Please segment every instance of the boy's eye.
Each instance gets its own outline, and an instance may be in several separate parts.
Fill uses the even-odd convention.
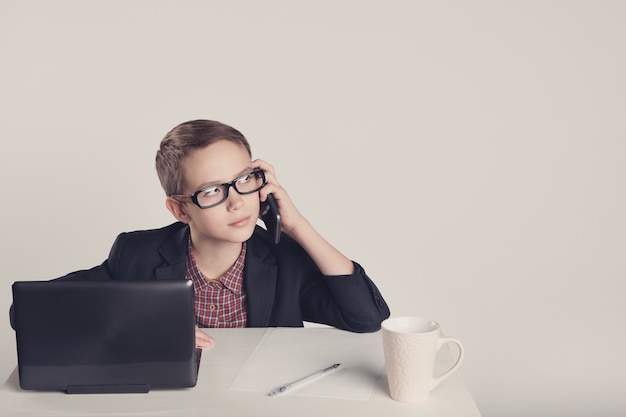
[[[244,184],[250,181],[251,179],[252,174],[247,174],[243,176],[238,178],[236,181],[237,184]]]
[[[212,188],[203,189],[199,196],[203,198],[207,198],[214,197],[220,194],[221,192],[220,187],[210,187]]]

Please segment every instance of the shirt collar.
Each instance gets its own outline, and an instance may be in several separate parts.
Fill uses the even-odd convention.
[[[236,294],[243,292],[243,272],[245,265],[245,260],[247,248],[247,242],[243,242],[241,251],[239,256],[235,262],[217,281],[230,291]],[[188,267],[194,270],[195,274],[191,276],[201,277],[205,277],[204,276],[196,264],[192,249],[191,236],[189,236],[188,245]],[[207,280],[203,279],[204,283],[208,284]]]

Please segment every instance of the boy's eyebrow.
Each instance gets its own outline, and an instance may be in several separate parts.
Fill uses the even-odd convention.
[[[208,181],[201,184],[196,188],[194,189],[199,190],[209,187],[219,185],[226,183],[226,181]],[[235,175],[229,182],[243,175],[248,172],[250,172],[254,169],[252,166],[248,166]]]

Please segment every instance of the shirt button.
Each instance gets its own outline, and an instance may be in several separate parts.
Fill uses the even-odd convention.
[[[216,310],[216,305],[214,304],[210,304],[209,306],[209,310],[212,311]]]

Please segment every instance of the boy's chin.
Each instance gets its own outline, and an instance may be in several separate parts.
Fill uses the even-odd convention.
[[[233,234],[233,241],[235,241],[239,243],[242,243],[249,240],[252,236],[254,232],[255,228],[253,226],[252,228],[238,231],[238,233]]]

